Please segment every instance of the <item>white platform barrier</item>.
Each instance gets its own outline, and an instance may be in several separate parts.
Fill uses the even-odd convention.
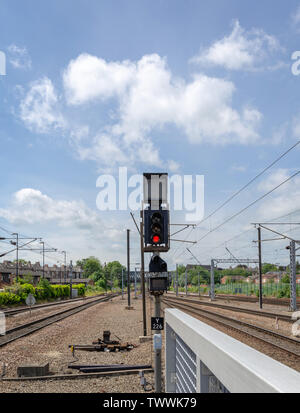
[[[165,374],[166,392],[179,393],[220,393],[224,392],[241,393],[300,393],[300,373],[288,367],[231,337],[177,309],[165,309],[165,316],[165,355],[166,365]]]

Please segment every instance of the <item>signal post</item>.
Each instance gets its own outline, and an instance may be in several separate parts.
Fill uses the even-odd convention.
[[[160,256],[160,253],[169,251],[169,244],[170,236],[169,209],[167,200],[168,174],[164,173],[148,173],[144,175],[144,191],[143,230],[143,234],[141,230],[141,239],[143,243],[143,251],[153,253],[149,266],[149,290],[155,301],[155,306],[154,317],[151,318],[151,330],[157,331],[153,338],[153,348],[155,356],[154,361],[155,383],[155,392],[159,394],[162,390],[161,360],[162,338],[161,331],[164,327],[164,320],[161,316],[161,297],[167,289],[169,283],[168,279],[167,264]]]

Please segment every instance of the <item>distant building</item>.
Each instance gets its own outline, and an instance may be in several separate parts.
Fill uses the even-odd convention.
[[[281,282],[282,278],[285,274],[284,272],[280,271],[271,271],[264,274],[262,276],[262,283],[266,283],[272,281],[276,283],[277,283]]]
[[[282,271],[271,271],[265,274],[262,274],[262,282],[263,284],[272,282],[277,284],[281,282],[283,277],[287,274],[286,272]],[[259,275],[257,274],[254,275],[249,277],[247,277],[247,282],[253,282],[257,284],[259,284]],[[300,283],[300,275],[297,275],[296,278],[296,282],[299,283]]]
[[[49,266],[46,264],[44,267],[44,273],[42,267],[39,262],[32,264],[29,260],[26,264],[19,262],[18,268],[18,272],[20,279],[27,275],[32,275],[34,284],[37,284],[43,276],[51,283],[55,284],[60,283],[70,283],[70,278],[69,269],[63,265],[59,267],[57,265]],[[16,263],[9,261],[5,261],[2,263],[0,263],[0,284],[11,284],[16,277]],[[72,282],[76,283],[79,282],[83,283],[87,283],[89,280],[83,278],[82,268],[78,267],[73,267],[72,272]]]
[[[221,278],[221,284],[226,284],[227,280],[230,280],[230,282],[247,281],[247,278],[243,276],[225,276]]]

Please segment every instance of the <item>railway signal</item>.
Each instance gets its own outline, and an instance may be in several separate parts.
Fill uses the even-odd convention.
[[[149,252],[153,252],[158,251],[157,247],[168,247],[169,241],[169,211],[161,209],[157,210],[146,209],[144,212],[144,226],[145,246]]]
[[[144,252],[150,252],[154,253],[149,264],[149,292],[154,296],[155,304],[154,318],[161,321],[161,297],[168,288],[168,282],[167,263],[159,257],[159,253],[169,251],[169,239],[170,241],[169,228],[168,183],[168,173],[144,173],[143,190],[143,200],[141,216],[143,219],[140,232],[141,240],[141,254],[143,258]],[[155,355],[154,361],[155,381],[155,392],[160,393],[162,388],[161,367],[161,355],[162,345],[161,347],[162,338],[161,334],[155,334],[153,339]],[[142,274],[144,270],[143,259],[142,259]]]
[[[149,272],[152,273],[158,273],[167,272],[167,264],[161,257],[157,255],[153,255],[149,264]]]

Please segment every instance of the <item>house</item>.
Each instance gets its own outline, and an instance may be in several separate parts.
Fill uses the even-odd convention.
[[[20,278],[22,278],[27,275],[32,275],[34,284],[37,284],[42,277],[46,279],[51,283],[57,284],[60,283],[66,283],[70,282],[70,277],[69,268],[64,266],[58,267],[57,265],[49,266],[46,263],[43,268],[39,262],[32,264],[29,260],[27,263],[19,262],[18,269],[18,274]],[[16,267],[16,262],[5,261],[2,263],[0,263],[0,282],[10,284],[16,277],[17,268]],[[78,282],[87,283],[89,280],[83,279],[82,269],[78,267],[74,266],[72,270],[72,279],[74,283]]]
[[[259,275],[256,273],[246,278],[246,282],[249,283],[255,283],[255,284],[259,283]]]
[[[221,284],[226,284],[227,280],[229,280],[229,282],[243,282],[248,280],[243,276],[225,276],[221,278]]]
[[[262,275],[262,283],[266,283],[270,282],[279,283],[284,275],[286,274],[280,271],[270,271],[272,272],[267,272],[267,273]]]

